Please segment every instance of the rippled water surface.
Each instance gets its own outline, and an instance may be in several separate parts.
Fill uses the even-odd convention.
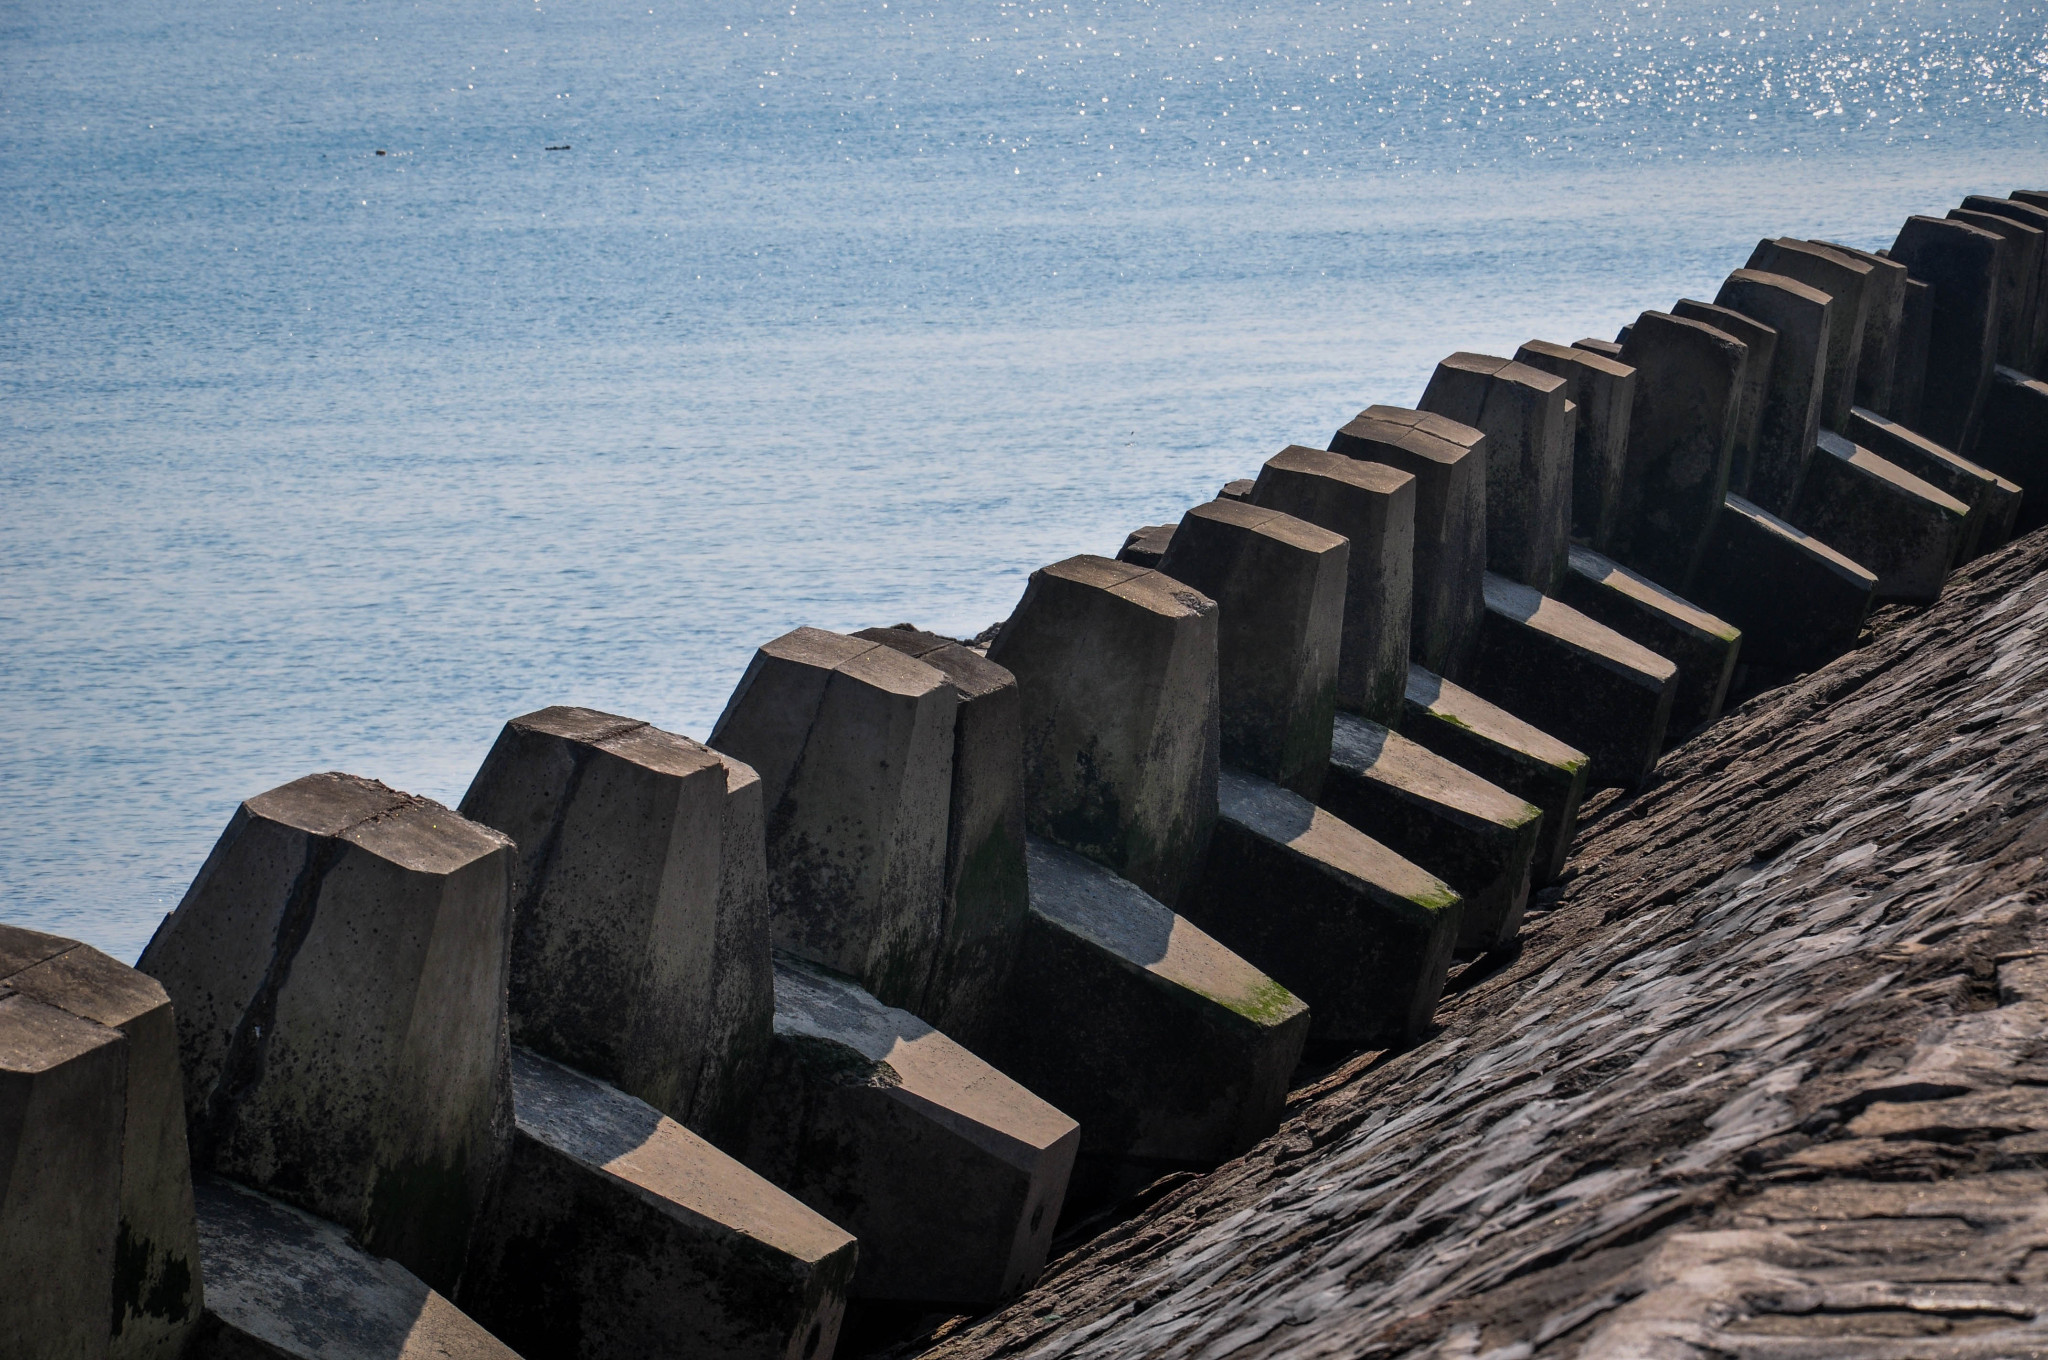
[[[1374,401],[1411,402],[1444,352],[1611,333],[1639,309],[1710,292],[1764,233],[1887,243],[1905,213],[1944,210],[1963,192],[2048,184],[2048,6],[2040,3],[1218,3],[457,3],[16,3],[0,8],[0,393],[0,917],[74,935],[131,958],[181,892],[238,800],[307,771],[341,767],[453,802],[505,717],[555,701],[601,706],[702,736],[756,644],[802,622],[841,629],[902,620],[969,633],[1006,614],[1034,565],[1119,542]]]

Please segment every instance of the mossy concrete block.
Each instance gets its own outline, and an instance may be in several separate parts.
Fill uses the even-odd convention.
[[[2008,367],[1994,370],[1977,436],[1968,454],[1972,461],[2018,485],[2024,495],[2016,514],[2013,532],[2016,536],[2048,524],[2048,384]]]
[[[1459,352],[1438,363],[1417,407],[1481,431],[1486,437],[1486,548],[1488,569],[1541,590],[1549,589],[1563,571],[1572,515],[1572,468],[1575,428],[1564,378],[1502,357]]]
[[[1910,275],[1933,288],[1928,345],[1917,419],[1907,423],[1944,446],[1969,453],[1991,382],[1997,347],[1997,302],[2004,262],[2004,238],[1964,222],[1921,216],[1908,217],[1888,254],[1908,268]]]
[[[1319,1056],[1404,1044],[1426,1030],[1442,990],[1464,915],[1464,901],[1450,885],[1328,811],[1269,781],[1226,767],[1221,778],[1221,812],[1202,880],[1189,899],[1189,920],[1311,1006],[1308,1049]]]
[[[1568,400],[1576,409],[1572,458],[1571,535],[1576,540],[1604,546],[1617,512],[1635,384],[1635,370],[1616,359],[1590,350],[1538,340],[1525,343],[1516,353],[1515,361],[1565,380]]]
[[[1156,568],[1175,532],[1178,522],[1170,524],[1147,526],[1131,532],[1116,556],[1117,561],[1149,568]]]
[[[1855,646],[1878,582],[1875,574],[1825,543],[1743,499],[1731,496],[1716,526],[1703,568],[1688,598],[1741,629],[1745,638],[1732,691],[1740,698],[1814,669]]]
[[[1489,572],[1486,582],[1487,615],[1472,686],[1481,696],[1585,751],[1589,757],[1588,781],[1591,787],[1634,787],[1648,775],[1661,752],[1677,682],[1676,664],[1557,600]]]
[[[1608,555],[1655,579],[1682,584],[1694,571],[1728,479],[1747,358],[1743,342],[1711,326],[1659,312],[1644,312],[1635,325],[1621,359],[1638,370],[1620,505]]]
[[[1855,400],[1863,341],[1869,315],[1871,266],[1835,251],[1803,241],[1781,238],[1761,240],[1747,261],[1746,268],[1790,277],[1828,294],[1831,298],[1829,339],[1822,402],[1822,426],[1835,429],[1846,422],[1848,411]]]
[[[2048,240],[2048,231],[2004,214],[1981,211],[1966,207],[1949,211],[1948,217],[1983,229],[2004,238],[1999,287],[1996,358],[1999,364],[2029,372],[2034,371],[2036,318],[2044,242]]]
[[[851,1289],[855,1296],[928,1303],[978,1311],[1029,1286],[1040,1272],[1062,1205],[1081,1132],[1071,1117],[906,1011],[885,1006],[847,979],[787,954],[777,953],[775,1057],[744,1145],[744,1162],[859,1239],[861,1256]]]
[[[1823,430],[1791,520],[1877,575],[1876,600],[1926,605],[1937,598],[1957,557],[1970,510],[1967,504],[1832,431]]]
[[[775,1359],[832,1354],[858,1254],[853,1236],[641,1100],[525,1049],[515,1048],[510,1061],[517,1132],[457,1299],[464,1309],[523,1356],[610,1360],[659,1356]]]
[[[1531,888],[1546,886],[1563,870],[1575,834],[1577,813],[1586,790],[1589,759],[1583,752],[1475,694],[1417,665],[1410,669],[1400,734],[1543,811],[1531,870]]]
[[[1487,950],[1515,940],[1526,906],[1542,824],[1541,809],[1384,726],[1352,715],[1340,715],[1322,805],[1338,818],[1449,885],[1464,899],[1458,946],[1464,950]]]
[[[1902,264],[1875,253],[1829,241],[1813,241],[1808,243],[1869,266],[1871,272],[1866,278],[1866,318],[1859,351],[1854,403],[1880,410],[1892,403],[1891,387],[1900,337],[1908,272]]]
[[[1764,506],[1788,509],[1800,486],[1821,422],[1823,386],[1827,359],[1832,301],[1827,293],[1786,276],[1746,269],[1730,274],[1717,294],[1716,305],[1769,325],[1778,335],[1768,367],[1755,436],[1746,459],[1739,449],[1731,461],[1729,490]]]
[[[513,837],[519,848],[513,874],[514,925],[508,1007],[512,1040],[607,1081],[687,1124],[719,1102],[698,1084],[765,1046],[772,1014],[768,922],[764,900],[729,901],[721,895],[723,834],[728,793],[726,763],[715,751],[637,720],[581,708],[553,707],[508,722],[460,804],[464,815]],[[720,961],[752,972],[751,1013],[719,1013]]]
[[[846,973],[890,1006],[919,1003],[930,978],[943,928],[945,853],[957,693],[940,672],[877,642],[802,627],[760,647],[711,733],[709,745],[755,768],[762,780],[772,932],[776,946]]]
[[[1027,845],[1032,908],[1013,984],[1008,1025],[988,1053],[1001,1069],[1081,1122],[1081,1158],[1071,1202],[1083,1210],[1141,1187],[1170,1170],[1207,1170],[1250,1148],[1275,1129],[1310,1025],[1308,1006],[1275,980],[1125,879],[1036,836]]]
[[[1374,405],[1335,433],[1329,451],[1407,473],[1416,478],[1410,659],[1446,674],[1459,675],[1469,666],[1477,641],[1487,547],[1487,439],[1482,432],[1438,414]]]
[[[1024,863],[1025,809],[1022,766],[1022,702],[1013,674],[953,640],[901,626],[864,630],[856,635],[902,651],[943,673],[958,693],[946,855],[945,914],[936,961],[921,1002],[909,1009],[968,1047],[976,1047],[998,1015],[1028,908],[1028,890]]]
[[[1920,425],[1933,317],[1933,290],[1930,284],[1908,276],[1902,308],[1900,334],[1891,390],[1891,407],[1885,414],[1911,427]]]
[[[1775,327],[1726,306],[1682,298],[1670,308],[1673,316],[1701,322],[1743,341],[1747,351],[1730,463],[1730,485],[1735,484],[1757,460],[1760,425],[1768,395],[1778,339]]]
[[[1344,536],[1280,510],[1220,499],[1189,510],[1158,569],[1216,601],[1218,609],[1218,659],[1221,759],[1311,796],[1319,787],[1328,760],[1331,724],[1339,696],[1339,654],[1346,637],[1344,609],[1351,543]]]
[[[1557,597],[1573,608],[1674,663],[1678,668],[1677,686],[1667,727],[1666,748],[1674,746],[1720,716],[1741,650],[1741,630],[1660,585],[1591,550],[1574,547],[1570,573]]]
[[[195,1183],[206,1305],[203,1320],[186,1355],[195,1360],[520,1360],[510,1348],[396,1261],[365,1252],[341,1227],[210,1174]]]
[[[2026,352],[2030,361],[2007,365],[2038,375],[2048,370],[2048,208],[2008,198],[1972,194],[1964,199],[1962,207],[1968,210],[1993,214],[2030,226],[2043,233],[2042,254],[2036,265],[2035,286],[2027,321],[2030,343]]]
[[[1859,406],[1853,410],[1845,437],[1888,462],[1942,490],[1970,507],[1960,540],[1956,560],[1960,564],[1990,547],[2002,544],[2010,535],[2012,517],[2019,501],[1994,474],[1953,453],[1898,422]]]
[[[1252,503],[1317,525],[1350,541],[1341,601],[1342,637],[1336,680],[1336,705],[1341,708],[1374,716],[1397,710],[1408,661],[1415,606],[1417,478],[1389,466],[1291,445],[1266,463],[1255,486]],[[1241,767],[1260,769],[1254,762],[1237,759]]]
[[[242,804],[186,894],[146,948],[138,967],[162,983],[175,1008],[192,1161],[341,1224],[372,1252],[393,1258],[432,1285],[453,1285],[473,1222],[509,1131],[505,1015],[513,844],[507,837],[435,803],[356,776],[332,773],[303,777]]]
[[[1197,871],[1215,815],[1215,779],[1219,767],[1218,610],[1206,595],[1159,572],[1082,555],[1033,572],[1021,601],[988,650],[988,659],[1016,674],[1022,702],[1028,830],[1093,858],[1165,902],[1174,902]]]

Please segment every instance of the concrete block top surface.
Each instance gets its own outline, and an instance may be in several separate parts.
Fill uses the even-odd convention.
[[[1621,342],[1593,337],[1586,337],[1572,342],[1572,348],[1582,350],[1618,360],[1623,348]]]
[[[1424,913],[1434,913],[1456,905],[1460,899],[1456,891],[1440,879],[1297,794],[1265,780],[1226,768],[1219,779],[1219,807],[1224,818],[1274,843],[1294,849],[1358,891],[1373,895],[1392,894]]]
[[[249,813],[312,835],[347,840],[403,869],[426,874],[449,874],[510,845],[509,839],[433,801],[394,790],[380,782],[338,772],[309,775],[246,801]]]
[[[951,682],[963,701],[972,701],[1016,686],[1015,675],[956,640],[918,630],[905,624],[891,627],[864,629],[852,635],[857,638],[881,643],[937,669]]]
[[[1408,702],[1427,710],[1433,715],[1495,743],[1528,754],[1548,764],[1564,770],[1578,770],[1586,765],[1588,758],[1585,753],[1456,684],[1419,666],[1410,666],[1405,696]]]
[[[1544,370],[1565,378],[1563,367],[1574,367],[1615,379],[1623,379],[1632,376],[1635,370],[1618,359],[1619,346],[1614,346],[1614,354],[1603,353],[1585,347],[1531,339],[1517,350],[1516,362],[1531,367],[1542,366]]]
[[[103,1027],[118,1029],[170,1003],[162,984],[91,947],[71,940],[0,923],[0,997],[12,992]]]
[[[1157,564],[1169,545],[1179,522],[1142,527],[1129,533],[1115,560],[1129,564],[1149,567]]]
[[[1485,579],[1487,607],[1566,644],[1610,669],[1623,669],[1669,681],[1675,680],[1677,668],[1673,662],[1560,602],[1522,584],[1490,572]]]
[[[1235,500],[1249,500],[1256,485],[1255,479],[1235,479],[1226,483],[1219,493],[1219,498]]]
[[[1347,541],[1344,536],[1282,511],[1239,501],[1218,499],[1192,508],[1184,519],[1198,519],[1261,536],[1307,553],[1320,554],[1336,551],[1344,547]]]
[[[947,1125],[986,1150],[1024,1164],[1038,1151],[1072,1135],[1077,1126],[1068,1116],[907,1011],[885,1006],[847,979],[795,957],[778,953],[775,962],[777,1035],[816,1040],[851,1050],[873,1066],[869,1084],[887,1085],[921,1102]]]
[[[108,1027],[94,1023],[62,1009],[9,993],[0,993],[0,1074],[33,1075],[53,1071],[99,1048],[121,1043],[121,1035]],[[12,1171],[12,1155],[0,1167]]]
[[[1863,590],[1873,590],[1877,582],[1877,576],[1858,563],[1780,518],[1737,496],[1731,495],[1726,498],[1728,508],[1751,520],[1771,534],[1794,541],[1815,559],[1821,561],[1837,576]]]
[[[2036,244],[2046,232],[2032,221],[2023,219],[2005,212],[1993,212],[1971,207],[1967,203],[1964,207],[1950,210],[1948,217],[2011,239],[2017,239]],[[2019,208],[2025,205],[2011,205]]]
[[[1439,362],[1438,368],[1492,378],[1529,388],[1533,392],[1546,395],[1557,390],[1564,382],[1556,375],[1504,357],[1457,351]]]
[[[1861,281],[1872,272],[1872,265],[1820,245],[1791,238],[1762,239],[1752,253],[1748,267],[1784,273],[1799,270],[1801,277],[1832,279],[1845,288],[1861,286]]]
[[[1897,465],[1833,431],[1823,429],[1818,436],[1817,451],[1828,454],[1910,495],[1930,502],[1959,519],[1968,515],[1969,506]]]
[[[660,1212],[720,1226],[803,1262],[818,1263],[852,1243],[851,1235],[676,1122],[629,1095],[525,1049],[515,1048],[510,1061],[519,1132],[626,1186]]]
[[[1768,346],[1774,346],[1777,336],[1776,328],[1730,307],[1691,299],[1680,299],[1671,309],[1670,315],[1701,322],[1754,347],[1760,342]]]
[[[509,726],[566,740],[595,746],[655,773],[683,777],[720,764],[719,756],[693,740],[654,727],[644,721],[582,708],[555,706],[512,719]]]
[[[1276,471],[1331,478],[1378,495],[1392,495],[1414,479],[1411,474],[1383,464],[1351,457],[1342,453],[1291,444],[1267,461],[1266,466]]]
[[[1214,612],[1214,602],[1196,590],[1150,568],[1112,561],[1093,555],[1079,555],[1041,568],[1038,574],[1100,590],[1164,618],[1172,619],[1194,617]]]
[[[1968,243],[1985,250],[1997,250],[2004,239],[1994,232],[1961,220],[1923,215],[1912,215],[1906,219],[1892,249],[1893,258],[1912,254],[1915,247],[1942,241]],[[1911,258],[1904,261],[1910,270],[1914,264]]]
[[[1484,433],[1471,426],[1436,413],[1375,404],[1341,427],[1331,445],[1333,451],[1350,454],[1354,445],[1379,446],[1401,450],[1420,458],[1443,464],[1456,463],[1483,443]],[[1371,454],[1362,451],[1352,456],[1371,458]]]
[[[1150,973],[1262,1027],[1279,1027],[1307,1010],[1305,1003],[1232,951],[1137,887],[1078,855],[1033,836],[1027,844],[1033,909],[1139,971]]]
[[[1467,813],[1477,821],[1496,826],[1519,826],[1542,815],[1541,809],[1392,730],[1354,715],[1342,714],[1335,725],[1331,761],[1430,800],[1438,806]]]
[[[2048,232],[2048,208],[2013,198],[2001,198],[1989,195],[1967,195],[1960,206],[1967,210],[1988,213],[2032,225]]]
[[[1740,636],[1739,629],[1643,576],[1584,546],[1574,545],[1571,550],[1571,564],[1574,571],[1621,594],[1653,606],[1665,619],[1691,628],[1701,634],[1731,642]]]
[[[1826,308],[1832,303],[1831,294],[1791,276],[1753,267],[1746,267],[1731,272],[1723,286],[1725,297],[1728,284],[1744,284],[1775,289],[1786,293],[1814,307]],[[1717,305],[1729,305],[1717,301]]]

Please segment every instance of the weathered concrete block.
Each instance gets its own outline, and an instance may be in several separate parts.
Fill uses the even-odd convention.
[[[767,907],[762,897],[725,898],[721,892],[728,781],[726,761],[700,744],[632,719],[581,708],[551,707],[508,722],[462,799],[462,815],[511,836],[519,847],[512,877],[514,920],[508,1006],[512,1040],[617,1086],[676,1119],[695,1124],[736,1093],[719,1089],[733,1067],[758,1061],[768,1039],[773,1006]],[[720,1013],[720,962],[745,971],[750,1004],[737,1014]]]
[[[1173,536],[1178,523],[1142,527],[1130,533],[1114,560],[1148,568],[1156,568]]]
[[[2016,484],[2024,491],[2012,531],[2016,537],[2048,523],[2048,384],[2012,369],[2001,367],[1994,372],[1977,435],[1969,451],[1970,460]]]
[[[1557,597],[1580,612],[1674,663],[1679,670],[1667,728],[1665,747],[1675,746],[1720,715],[1741,647],[1741,630],[1654,582],[1589,549],[1574,546],[1570,572]]]
[[[773,1358],[832,1354],[857,1258],[854,1237],[643,1101],[522,1048],[514,1048],[511,1062],[516,1134],[458,1297],[463,1309],[524,1356],[605,1360],[652,1356]]]
[[[1853,409],[1845,436],[1888,462],[1933,485],[1970,507],[1958,546],[1956,562],[1966,561],[1982,552],[1987,529],[2000,544],[2010,535],[2010,519],[2018,507],[2018,496],[2008,492],[1996,475],[1962,458],[1898,422],[1860,407]]]
[[[1909,217],[1888,254],[1934,290],[1917,429],[1944,446],[1967,451],[1990,384],[1997,343],[1997,298],[2003,264],[2003,238],[1970,224],[1922,216]]]
[[[1671,307],[1671,315],[1701,322],[1741,341],[1748,348],[1737,411],[1735,435],[1731,451],[1730,476],[1731,483],[1756,463],[1760,423],[1769,390],[1778,340],[1776,328],[1730,307],[1682,298]]]
[[[1877,575],[1875,599],[1928,604],[1937,598],[1956,559],[1969,513],[1968,505],[1835,433],[1823,429],[1793,516],[1793,521]]]
[[[2031,361],[2007,365],[2035,375],[2048,371],[2048,208],[2012,199],[1981,195],[1972,195],[1965,198],[1962,205],[1965,209],[1997,215],[2032,227],[2044,233],[2042,252],[2037,261],[2035,275],[2036,283],[2028,322],[2030,343],[2026,352]]]
[[[1695,569],[1727,482],[1747,357],[1746,347],[1738,340],[1708,325],[1658,312],[1643,312],[1621,359],[1638,370],[1620,505],[1608,555],[1657,580],[1683,584]]]
[[[1486,436],[1486,545],[1488,569],[1545,591],[1562,573],[1570,535],[1575,422],[1568,417],[1566,382],[1553,374],[1504,358],[1460,352],[1439,363],[1417,407],[1479,430]]]
[[[1248,502],[1253,499],[1253,492],[1256,485],[1256,479],[1235,479],[1225,484],[1218,494],[1219,499]]]
[[[1276,509],[1219,500],[1189,510],[1158,569],[1211,598],[1218,606],[1218,658],[1221,759],[1311,797],[1319,788],[1328,761],[1331,723],[1339,695],[1339,650],[1346,636],[1344,612],[1350,543],[1344,536]]]
[[[1678,678],[1675,664],[1557,600],[1489,572],[1486,583],[1487,615],[1471,687],[1481,696],[1585,751],[1589,757],[1589,787],[1633,787],[1646,777],[1661,752]]]
[[[1081,1155],[1069,1204],[1081,1210],[1130,1192],[1173,1169],[1209,1169],[1248,1149],[1275,1128],[1310,1025],[1308,1007],[1284,987],[1131,883],[1081,857],[1035,837],[1027,844],[1032,909],[1013,982],[1010,1023],[989,1054],[1001,1069],[1081,1121]]]
[[[1902,308],[1900,334],[1893,378],[1891,408],[1885,414],[1911,427],[1919,425],[1933,316],[1933,286],[1908,276]]]
[[[1554,879],[1566,863],[1576,827],[1576,814],[1586,789],[1589,760],[1586,754],[1463,688],[1416,665],[1410,669],[1400,733],[1458,766],[1537,806],[1543,814],[1532,864],[1532,887],[1542,887]]]
[[[1342,608],[1342,636],[1336,684],[1337,706],[1375,716],[1398,710],[1417,610],[1415,590],[1417,478],[1390,466],[1291,445],[1264,465],[1252,503],[1310,522],[1349,540]]]
[[[1541,809],[1384,726],[1345,713],[1338,718],[1329,775],[1321,804],[1339,819],[1450,886],[1464,900],[1457,944],[1465,950],[1486,950],[1514,941],[1525,910],[1542,824]]]
[[[1599,546],[1605,543],[1617,513],[1635,385],[1635,370],[1617,360],[1591,350],[1544,341],[1529,341],[1517,349],[1516,361],[1566,380],[1568,401],[1576,408],[1572,470],[1571,537]]]
[[[1025,811],[1021,749],[1022,703],[1016,679],[1010,672],[954,641],[905,627],[867,629],[855,635],[901,650],[944,674],[958,694],[946,856],[945,917],[935,966],[921,1003],[909,1009],[970,1048],[978,1044],[999,1012],[1029,903],[1024,859]]]
[[[1443,987],[1464,914],[1463,900],[1448,884],[1337,817],[1271,782],[1227,767],[1222,773],[1219,822],[1202,879],[1189,897],[1189,919],[1297,996],[1312,997],[1308,1044],[1313,1052],[1330,1055],[1403,1043],[1426,1030]]]
[[[756,769],[762,780],[773,941],[778,946],[854,977],[888,1005],[915,1004],[929,981],[943,927],[945,853],[957,695],[938,671],[879,643],[802,627],[760,648],[713,729],[709,744]]]
[[[1828,241],[1815,241],[1809,243],[1870,266],[1871,272],[1866,278],[1866,319],[1859,351],[1855,403],[1878,409],[1890,405],[1892,376],[1895,371],[1908,273],[1903,265],[1873,252]]]
[[[1999,364],[2032,373],[2035,360],[2035,333],[2043,244],[2048,234],[2040,227],[2000,214],[1966,208],[1951,210],[1946,216],[2001,236],[2006,244],[2002,254],[1999,289],[1996,356]]]
[[[1826,544],[1741,498],[1731,496],[1711,538],[1704,565],[1690,594],[1695,603],[1741,628],[1745,638],[1733,689],[1737,695],[1752,693],[1814,669],[1855,646],[1876,587],[1876,575]]]
[[[2009,197],[2015,201],[2025,203],[2048,210],[2048,190],[2030,190],[2020,189],[2012,191]]]
[[[1825,368],[1821,424],[1835,429],[1846,422],[1848,410],[1855,400],[1863,339],[1868,322],[1871,266],[1810,242],[1781,238],[1760,241],[1745,266],[1750,269],[1788,276],[1828,294],[1831,298],[1829,343]]]
[[[744,1162],[858,1238],[861,1254],[851,1290],[856,1296],[957,1305],[979,1309],[1029,1286],[1042,1267],[1081,1135],[1073,1119],[906,1011],[885,1006],[847,980],[795,957],[777,952],[775,1057],[744,1144]]]
[[[1416,478],[1410,657],[1446,674],[1460,674],[1469,664],[1477,639],[1486,553],[1487,494],[1485,436],[1474,428],[1438,415],[1374,405],[1333,435],[1330,451],[1393,468]]]
[[[1027,823],[1030,831],[1093,858],[1162,900],[1175,901],[1196,872],[1215,816],[1215,784],[1220,745],[1216,605],[1201,593],[1157,572],[1083,555],[1034,571],[1019,605],[989,648],[988,658],[1016,674],[1022,699]]]
[[[453,1284],[509,1127],[505,1024],[512,841],[440,805],[355,776],[331,773],[302,778],[242,803],[178,908],[163,922],[137,966],[162,983],[175,1009],[192,1161],[339,1223],[369,1250],[392,1258],[431,1284]]]
[[[1747,269],[1732,272],[1717,294],[1717,305],[1770,325],[1778,336],[1767,371],[1755,437],[1747,460],[1738,452],[1731,460],[1730,490],[1766,507],[1788,508],[1797,493],[1819,429],[1832,304],[1827,293],[1788,277]]]
[[[195,1185],[206,1300],[204,1318],[186,1355],[190,1360],[519,1360],[515,1353],[445,1298],[395,1261],[365,1252],[339,1227],[249,1189],[214,1176],[200,1176]]]
[[[1619,359],[1623,347],[1618,341],[1606,340],[1595,337],[1586,337],[1573,342],[1572,347],[1601,355],[1610,358]]]

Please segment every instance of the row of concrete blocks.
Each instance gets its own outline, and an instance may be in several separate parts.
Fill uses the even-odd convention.
[[[35,1227],[45,1275],[71,1287],[18,1295],[11,1335],[68,1338],[47,1354],[175,1354],[195,1323],[218,1352],[315,1353],[323,1326],[487,1355],[499,1344],[428,1286],[436,1283],[526,1354],[828,1353],[846,1292],[978,1307],[1034,1276],[1080,1153],[1073,1203],[1098,1205],[1163,1170],[1212,1165],[1265,1133],[1304,1043],[1335,1051],[1411,1038],[1427,1023],[1453,951],[1511,941],[1530,885],[1556,873],[1586,783],[1634,783],[1663,746],[1675,702],[1684,725],[1717,713],[1737,664],[1736,630],[1582,542],[1556,553],[1532,527],[1559,518],[1604,547],[1631,518],[1609,488],[1655,465],[1682,378],[1652,341],[1690,304],[1639,321],[1620,356],[1531,344],[1513,361],[1454,355],[1414,413],[1374,407],[1323,451],[1291,448],[1165,535],[1136,535],[1127,557],[1159,546],[1158,571],[1083,557],[1037,572],[990,658],[904,628],[849,639],[804,629],[761,650],[711,740],[755,766],[623,718],[553,709],[510,724],[458,813],[344,776],[315,776],[247,803],[142,962],[178,1000],[175,1053],[164,991],[85,948],[19,931],[0,943],[18,1165],[52,1201],[97,1207],[66,1217],[10,1194],[2,1223]],[[1871,599],[1877,579],[1760,509],[1724,500],[1707,551],[1747,571],[1760,610],[1817,562]],[[1740,404],[1761,338],[1703,325],[1739,347],[1720,399],[1726,452],[1770,464]],[[1848,642],[1781,608],[1751,640],[1775,646],[1772,675]],[[1944,449],[1869,411],[1844,420],[1867,443],[1970,477]],[[2007,533],[2018,489],[1978,475],[1959,519]],[[1812,494],[1816,514],[1891,476]],[[1584,735],[1591,759],[1508,710]],[[1852,470],[1869,452],[1815,445]],[[55,1271],[73,1244],[97,1267]]]

